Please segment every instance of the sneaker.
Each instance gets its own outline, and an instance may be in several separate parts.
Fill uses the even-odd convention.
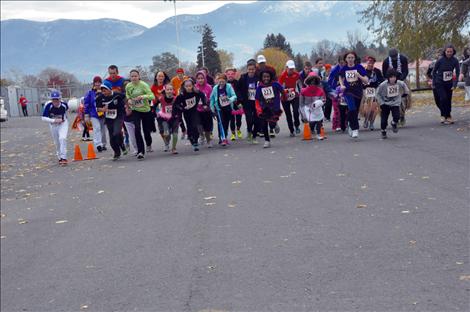
[[[151,146],[147,146],[146,148],[146,152],[153,152],[153,150]]]
[[[387,139],[387,135],[386,131],[381,131],[381,138],[383,139]]]
[[[369,121],[366,119],[365,121],[364,119],[363,128],[367,129],[369,126]]]
[[[102,146],[102,151],[107,151],[107,150],[106,146]]]
[[[351,137],[354,138],[358,138],[358,130],[352,130],[352,132]]]
[[[136,151],[132,153],[132,156],[137,156],[138,154],[138,152]]]
[[[375,128],[374,123],[370,123],[369,127],[370,131],[374,131]]]
[[[123,155],[127,155],[129,150],[127,148],[123,150],[122,153]]]
[[[256,145],[260,143],[255,139],[257,138],[253,138],[251,142],[251,144]]]
[[[144,155],[142,153],[138,153],[137,155],[137,159],[139,160],[143,160],[144,159]]]
[[[393,133],[397,133],[398,132],[398,128],[397,123],[392,122],[391,125],[392,125],[392,129]]]
[[[448,116],[447,121],[449,124],[454,124],[454,122],[452,118],[453,117],[449,117]]]
[[[253,134],[251,133],[247,133],[246,139],[250,142],[253,140]]]
[[[274,129],[275,133],[278,134],[279,134],[280,130],[280,128],[278,124],[277,123]]]
[[[204,145],[206,141],[204,137],[200,137],[199,140],[199,145],[203,146]]]
[[[199,151],[199,147],[198,144],[194,144],[193,147],[193,151],[195,152]]]
[[[230,140],[233,141],[235,141],[236,138],[234,133],[232,133]]]
[[[101,153],[103,151],[103,147],[102,146],[98,146],[97,149],[97,151]]]
[[[117,155],[115,154],[112,159],[114,161],[116,161],[120,159],[120,155]]]
[[[272,138],[275,138],[274,130],[272,129],[271,128],[269,136]],[[264,136],[264,135],[265,134],[261,135]]]
[[[243,138],[242,133],[240,129],[237,130],[237,135],[239,139],[242,139]]]
[[[347,128],[349,136],[353,137],[352,136],[352,130],[349,126],[348,129]]]
[[[213,146],[213,144],[211,140],[207,145],[207,148],[212,148]]]
[[[185,133],[183,132],[181,136],[181,140],[184,140],[185,138]]]
[[[263,148],[264,147],[265,148],[269,148],[271,146],[270,141],[265,141]]]
[[[404,127],[406,123],[406,121],[405,117],[402,117],[402,119],[401,117],[398,125],[402,127]]]
[[[324,140],[324,137],[320,135],[317,135],[317,140],[321,140],[320,141]]]
[[[164,152],[168,152],[169,150],[169,145],[165,145],[164,150]]]
[[[86,139],[88,138],[82,137],[81,141],[89,141]]]
[[[300,134],[301,132],[300,128],[298,127],[296,127],[295,132],[296,134]]]
[[[340,132],[341,130],[341,128],[339,127],[335,129],[335,132]]]
[[[66,160],[61,158],[62,159],[59,159],[58,163],[59,161],[59,165],[63,165],[67,164],[67,161]]]
[[[227,140],[222,140],[220,144],[225,147],[227,144]]]
[[[445,124],[446,120],[446,118],[442,116],[440,118],[440,122],[441,124]]]
[[[176,149],[172,149],[171,153],[174,155],[178,154],[177,150]]]
[[[291,132],[290,135],[290,137],[295,137],[295,133],[293,132]]]

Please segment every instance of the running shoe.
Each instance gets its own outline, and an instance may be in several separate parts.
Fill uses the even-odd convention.
[[[352,132],[351,137],[354,138],[358,138],[358,130],[352,130]]]
[[[392,129],[393,133],[397,133],[398,132],[398,128],[397,123],[392,122],[391,125],[392,125]]]
[[[237,130],[237,135],[239,139],[242,139],[243,138],[242,133],[240,129]]]
[[[280,128],[278,124],[276,122],[276,125],[274,129],[275,133],[278,134],[279,134],[280,130]]]
[[[234,133],[232,133],[231,138],[230,137],[231,141],[235,141],[236,138]]]
[[[301,132],[300,128],[298,127],[296,127],[295,132],[296,134],[300,134]]]
[[[116,161],[120,159],[120,155],[115,154],[112,159],[114,161]]]
[[[291,132],[290,135],[290,137],[295,137],[295,133],[293,132]]]
[[[381,131],[381,138],[383,139],[387,139],[387,135],[386,131]]]
[[[153,150],[151,146],[152,145],[146,147],[146,152],[153,152]]]
[[[143,160],[144,159],[144,155],[142,153],[138,153],[137,155],[137,159],[139,160]]]
[[[269,148],[271,146],[270,141],[265,141],[263,148],[264,147],[265,148]]]

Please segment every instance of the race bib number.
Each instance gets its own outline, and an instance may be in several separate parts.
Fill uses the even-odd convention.
[[[188,110],[192,108],[196,105],[196,99],[197,98],[193,97],[189,99],[186,99],[185,101],[186,105],[185,109]]]
[[[451,71],[446,71],[444,72],[443,73],[443,81],[451,81],[453,77],[453,72]]]
[[[223,95],[219,97],[219,102],[222,107],[226,107],[226,106],[230,105],[230,102],[228,98],[226,97],[228,96]]]
[[[358,79],[358,75],[357,70],[349,70],[345,72],[345,75],[346,81],[351,82],[356,82]]]
[[[139,108],[144,106],[143,100],[134,100],[134,107],[135,107]]]
[[[395,97],[399,95],[399,87],[398,85],[394,85],[392,86],[388,86],[387,89],[387,97]]]
[[[366,98],[371,98],[375,97],[375,92],[376,92],[375,88],[372,88],[370,87],[365,89],[365,94]]]
[[[274,97],[274,92],[272,86],[268,87],[266,87],[261,89],[262,91],[263,97],[268,100],[269,99],[273,99]]]
[[[115,119],[117,116],[117,109],[108,109],[108,111],[106,113],[106,118],[111,119]]]
[[[172,112],[172,106],[170,105],[166,105],[168,106],[165,106],[164,112],[168,114],[171,114]]]
[[[288,101],[292,101],[295,97],[296,95],[294,89],[288,89],[287,100]]]
[[[248,90],[248,99],[252,101],[254,101],[255,100],[256,90],[257,89],[251,88],[249,89]]]

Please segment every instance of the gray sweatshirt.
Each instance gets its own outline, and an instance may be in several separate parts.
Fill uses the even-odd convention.
[[[402,99],[402,95],[410,93],[409,89],[404,82],[399,80],[393,85],[388,82],[388,80],[386,80],[380,84],[377,89],[376,97],[378,101],[379,105],[400,106]]]

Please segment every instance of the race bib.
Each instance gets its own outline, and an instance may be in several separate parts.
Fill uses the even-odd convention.
[[[134,107],[135,107],[139,108],[144,106],[143,100],[134,100]]]
[[[196,99],[197,98],[193,97],[189,99],[186,99],[185,101],[186,105],[185,109],[188,110],[192,108],[196,105]]]
[[[375,92],[376,92],[375,88],[369,87],[365,89],[365,94],[366,98],[371,98],[375,97]]]
[[[222,107],[226,107],[226,106],[230,105],[230,102],[228,98],[226,97],[228,96],[223,95],[219,97],[219,102]]]
[[[174,108],[170,105],[166,105],[168,106],[165,106],[165,110],[164,111],[165,113],[170,114],[172,113],[172,108]]]
[[[397,85],[391,85],[393,86],[388,86],[387,89],[387,97],[395,97],[399,95],[399,86]]]
[[[288,101],[292,101],[295,97],[296,95],[294,89],[288,89],[287,100]]]
[[[451,71],[446,71],[444,72],[443,73],[443,81],[451,81],[453,77],[453,72]]]
[[[263,97],[266,99],[270,99],[274,98],[274,92],[272,86],[268,87],[266,87],[261,89],[262,91]]]
[[[117,109],[108,109],[108,111],[106,113],[106,118],[111,119],[115,119],[117,116]]]
[[[251,88],[249,89],[248,90],[248,99],[252,101],[256,100],[255,99],[256,91],[257,90],[253,88],[253,89]]]
[[[358,75],[357,70],[347,70],[349,71],[345,71],[345,75],[346,81],[351,82],[356,82],[358,79]]]

